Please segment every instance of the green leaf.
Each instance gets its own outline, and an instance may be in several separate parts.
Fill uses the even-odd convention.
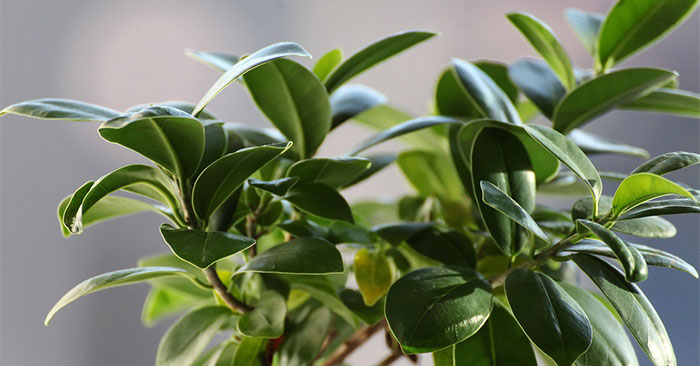
[[[235,353],[232,365],[241,366],[263,366],[262,355],[264,351],[266,343],[266,340],[262,338],[242,337],[241,341]]]
[[[193,187],[192,200],[195,213],[202,219],[207,218],[222,204],[254,173],[269,162],[289,149],[291,142],[285,146],[269,145],[242,149],[224,156],[220,158],[206,168],[198,177]]]
[[[450,346],[441,350],[436,351],[432,353],[433,357],[433,366],[455,366],[454,353],[454,346]]]
[[[631,68],[616,71],[596,77],[583,83],[574,89],[561,100],[555,109],[553,123],[554,129],[565,134],[598,116],[618,106],[637,99],[650,93],[677,77],[676,73],[667,70],[648,68]]]
[[[331,130],[339,126],[339,125],[365,111],[386,103],[388,99],[383,95],[375,90],[363,85],[349,85],[341,87],[330,96],[331,114],[332,115]]]
[[[165,318],[185,310],[192,306],[196,301],[180,293],[164,287],[152,287],[147,296],[144,302],[141,318],[143,324],[148,327],[152,327],[160,321]]]
[[[382,224],[374,227],[372,230],[382,238],[394,246],[397,246],[413,236],[418,234],[434,226],[434,223],[407,222],[405,223],[398,223]]]
[[[341,195],[334,189],[324,184],[316,183],[307,183],[299,182],[290,190],[284,198],[285,199],[300,210],[319,217],[353,223],[354,221],[349,205]]]
[[[195,107],[195,105],[189,102],[181,101],[165,101],[156,103],[142,104],[130,107],[123,113],[135,113],[152,106],[162,106],[171,107],[182,111],[188,114],[191,114]],[[220,118],[208,111],[204,110],[198,115],[198,119],[203,121],[206,120],[219,120]]]
[[[434,32],[422,31],[408,31],[401,32],[379,40],[362,49],[354,54],[338,66],[325,80],[325,84],[329,94],[346,82],[364,71],[381,62],[407,49],[436,35]]]
[[[324,184],[332,188],[336,189],[345,185],[351,182],[368,169],[370,168],[371,163],[368,159],[356,157],[340,157],[338,158],[321,158],[301,160],[291,165],[287,173],[287,177],[298,177],[300,181],[304,182]]]
[[[126,114],[103,123],[98,130],[101,137],[107,141],[121,145],[138,153],[158,164],[180,178],[187,178],[195,172],[199,165],[204,149],[204,128],[201,123],[190,115],[175,108],[164,106],[152,106],[144,109],[139,112]]]
[[[547,118],[552,119],[556,107],[558,103],[566,94],[566,90],[549,66],[542,61],[529,59],[524,59],[511,64],[508,69],[509,76],[518,87],[537,107]]]
[[[518,100],[518,90],[509,77],[508,72],[508,66],[502,63],[491,61],[477,61],[473,63],[493,80],[503,92],[507,95],[509,100],[514,104],[517,104]]]
[[[518,268],[509,273],[505,281],[505,288],[507,297],[514,315],[521,327],[537,347],[549,356],[559,365],[571,365],[591,346],[592,336],[591,324],[584,311],[571,296],[566,293],[558,284],[546,275],[522,268]]]
[[[310,311],[298,322],[292,325],[291,329],[285,337],[285,340],[279,350],[279,364],[286,366],[304,366],[311,365],[315,357],[319,352],[326,337],[332,320],[330,310],[326,307],[317,307]]]
[[[575,262],[599,288],[611,303],[641,347],[643,351],[647,354],[654,365],[676,365],[675,355],[670,340],[662,322],[652,305],[636,285],[626,282],[620,271],[603,261],[592,256],[584,254],[578,254],[571,257]]]
[[[275,127],[294,143],[293,149],[299,152],[300,157],[310,157],[314,154],[323,141],[330,128],[331,122],[331,109],[327,93],[323,85],[314,74],[301,65],[293,61],[285,59],[279,59],[260,66],[248,72],[244,78],[247,86],[255,102],[261,110]]]
[[[0,117],[6,114],[12,114],[42,119],[48,119],[74,121],[84,121],[103,122],[115,117],[119,116],[119,112],[107,108],[78,101],[64,99],[46,98],[21,102],[6,107],[0,111]]]
[[[196,116],[203,110],[210,101],[224,89],[240,77],[257,67],[266,63],[282,57],[294,56],[311,57],[300,45],[290,42],[282,42],[280,43],[272,44],[253,53],[238,62],[225,72],[212,86],[205,94],[199,102],[192,114]]]
[[[648,238],[672,238],[677,234],[677,230],[674,225],[665,219],[658,217],[643,217],[621,221],[617,221],[611,229],[611,230],[625,234]]]
[[[237,271],[242,272],[277,273],[304,274],[317,274],[342,273],[344,270],[342,258],[339,252],[334,245],[323,239],[317,238],[297,238],[285,243],[277,245],[257,255]]]
[[[366,248],[362,248],[356,252],[353,262],[355,279],[362,295],[365,305],[372,306],[380,299],[384,296],[393,282],[395,275],[393,268],[383,253],[378,251],[371,251]]]
[[[361,157],[366,159],[370,161],[370,167],[352,180],[348,183],[344,184],[342,188],[346,188],[352,186],[361,182],[372,176],[387,167],[397,159],[397,155],[393,153],[382,153],[378,154],[374,154]]]
[[[345,288],[340,291],[338,295],[344,304],[358,317],[368,324],[373,325],[384,319],[384,301],[377,301],[374,305],[370,306],[365,305],[364,299],[361,292]]]
[[[300,180],[296,177],[288,177],[286,178],[282,178],[270,181],[264,181],[252,178],[248,179],[248,184],[252,186],[271,193],[278,196],[283,196]]]
[[[454,355],[455,365],[484,366],[512,365],[527,366],[537,366],[537,361],[529,340],[513,317],[499,302],[495,302],[490,317],[481,329],[473,336],[454,346]]]
[[[461,267],[476,268],[477,258],[474,248],[474,243],[463,234],[455,230],[442,231],[430,228],[421,231],[405,239],[407,244],[417,252],[427,257],[438,261],[445,264]]]
[[[451,267],[427,267],[409,273],[396,281],[387,294],[385,311],[389,328],[406,353],[421,353],[435,351],[460,342],[476,333],[487,320],[493,305],[493,298],[490,285],[476,272],[467,268]]]
[[[636,110],[683,116],[694,118],[700,118],[700,94],[687,91],[670,89],[663,88],[637,99],[624,104],[619,107],[623,109]]]
[[[599,30],[604,20],[604,15],[596,13],[587,12],[577,9],[570,8],[565,11],[566,19],[576,35],[589,53],[593,56],[595,56],[598,39]]]
[[[356,328],[361,325],[361,317],[355,315],[353,311],[348,308],[341,299],[336,290],[338,286],[331,281],[328,276],[302,275],[289,275],[284,277],[290,284],[293,290],[300,290],[322,303],[328,308],[341,318],[348,324]],[[360,303],[364,304],[360,294],[358,293]],[[383,318],[383,306],[381,309],[381,315]]]
[[[342,61],[343,54],[341,48],[336,48],[328,52],[319,58],[314,65],[313,70],[312,70],[319,80],[323,82],[330,74]]]
[[[661,39],[693,12],[697,5],[697,0],[639,0],[637,1],[620,1],[610,10],[600,30],[598,41],[596,59],[596,68],[604,71],[649,45]]]
[[[102,274],[86,280],[75,286],[58,301],[49,312],[43,324],[47,325],[58,311],[70,303],[85,295],[108,288],[126,285],[145,281],[156,278],[163,277],[181,275],[179,276],[190,277],[187,271],[178,268],[166,267],[143,267],[137,268],[125,269]]]
[[[630,146],[620,142],[601,137],[579,129],[574,129],[568,134],[568,138],[576,144],[582,151],[588,155],[597,154],[607,154],[607,153],[631,156],[645,159],[649,157],[649,153],[644,149],[638,147]]]
[[[192,229],[181,229],[175,228],[167,224],[163,224],[159,229],[163,238],[177,257],[199,268],[206,268],[218,261],[248,248],[255,244],[254,239],[230,233],[217,231],[209,232]]]
[[[457,119],[441,116],[429,116],[425,117],[417,118],[395,125],[376,134],[354,146],[346,155],[351,156],[356,155],[369,148],[380,143],[409,133],[430,127],[446,124],[463,124],[463,122]]]
[[[225,72],[232,68],[239,60],[239,57],[231,54],[216,52],[208,52],[189,49],[185,51],[185,55],[210,67],[218,71]]]
[[[621,215],[617,220],[626,220],[653,216],[662,215],[693,213],[700,213],[700,203],[692,199],[664,199],[666,200],[651,201],[641,204]]]
[[[652,199],[667,195],[679,195],[694,199],[694,196],[681,186],[667,179],[655,174],[643,172],[633,174],[624,179],[620,184],[614,195],[612,205],[612,212],[615,217],[636,206]]]
[[[677,152],[671,152],[660,155],[653,158],[640,165],[632,171],[632,174],[645,172],[659,175],[663,175],[680,169],[698,164],[700,164],[700,154],[688,152],[679,151]]]
[[[483,221],[497,246],[505,255],[510,256],[517,254],[529,239],[529,235],[527,231],[514,223],[508,216],[486,204],[482,199],[481,181],[489,181],[512,197],[526,212],[533,212],[535,205],[535,192],[536,188],[535,175],[527,152],[518,138],[509,132],[498,128],[485,128],[477,135],[472,148],[471,162],[473,191],[476,198],[476,202]]]
[[[686,272],[698,279],[697,270],[691,265],[682,259],[670,253],[640,244],[633,244],[629,243],[628,245],[633,247],[640,252],[647,264],[650,265],[671,268]],[[559,255],[568,255],[570,252],[600,255],[612,258],[616,258],[616,254],[605,244],[596,240],[585,239],[577,243],[569,246]]]
[[[175,365],[188,365],[193,363],[205,349],[209,342],[214,336],[230,319],[232,315],[231,311],[227,308],[219,306],[209,306],[194,310],[185,315],[169,328],[163,337],[159,345],[156,357],[156,366]]]
[[[646,263],[640,252],[636,249],[620,239],[613,233],[600,224],[586,220],[578,220],[577,222],[584,226],[607,245],[613,251],[625,270],[625,277],[628,282],[640,282],[645,280],[648,276],[648,271]]]
[[[231,366],[239,343],[231,341],[225,341],[209,349],[200,356],[193,366]]]
[[[481,113],[474,107],[467,90],[463,87],[454,67],[448,67],[443,71],[438,80],[435,92],[435,107],[438,114],[449,116],[473,118],[477,118],[481,117]]]
[[[398,156],[397,163],[404,175],[420,195],[427,197],[434,196],[445,198],[461,199],[463,193],[460,181],[449,161],[443,152],[438,152],[418,150],[402,151]]]
[[[476,66],[468,62],[453,58],[452,63],[456,73],[457,78],[466,93],[465,94],[469,98],[463,102],[469,103],[471,109],[476,111],[478,117],[489,118],[501,121],[517,124],[522,124],[518,113],[514,106],[507,96],[493,80],[489,76]]]
[[[559,282],[562,287],[583,309],[591,323],[593,334],[591,346],[576,362],[577,365],[602,365],[617,366],[638,365],[638,361],[633,347],[624,329],[616,318],[605,305],[589,292],[566,282]]]
[[[499,188],[489,181],[480,181],[483,202],[507,216],[514,222],[543,240],[548,241],[550,240],[539,227],[526,210],[522,208],[519,204]]]
[[[241,315],[238,319],[236,327],[239,332],[245,336],[263,338],[276,338],[281,336],[284,331],[285,316],[287,311],[286,300],[280,293],[272,290],[267,290],[260,293],[260,298],[256,304],[254,309]]]
[[[570,59],[566,52],[551,29],[544,23],[530,14],[516,12],[507,15],[508,19],[519,29],[537,51],[547,62],[550,67],[558,77],[567,90],[571,90],[575,87],[576,83]]]
[[[526,125],[525,129],[532,137],[585,182],[589,188],[593,197],[597,201],[602,193],[602,182],[598,172],[591,162],[581,150],[577,147],[575,143],[556,131],[547,127],[539,125]]]

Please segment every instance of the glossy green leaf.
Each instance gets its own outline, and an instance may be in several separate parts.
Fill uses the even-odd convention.
[[[319,217],[353,223],[354,221],[349,205],[341,195],[334,189],[326,185],[318,183],[304,183],[300,182],[293,187],[284,198],[300,210]]]
[[[387,98],[383,95],[375,90],[363,85],[348,85],[342,87],[337,90],[330,96],[331,114],[332,115],[331,130],[339,126],[339,125],[363,112],[375,107],[387,103]]]
[[[543,61],[528,59],[524,59],[511,64],[508,69],[508,74],[513,81],[528,99],[534,103],[544,116],[550,119],[553,117],[554,111],[558,103],[566,94],[566,90],[551,69]]]
[[[286,178],[282,178],[270,181],[264,181],[252,178],[248,180],[248,184],[252,186],[271,193],[278,196],[283,196],[300,180],[296,177],[288,177]]]
[[[44,98],[17,103],[6,107],[0,111],[0,117],[6,114],[12,114],[29,117],[43,119],[75,121],[84,121],[103,122],[119,116],[119,112],[103,107],[83,102],[68,99]]]
[[[511,314],[496,301],[490,316],[484,325],[476,334],[464,341],[454,346],[454,357],[455,365],[484,366],[505,366],[509,365],[530,366],[537,366],[537,361],[529,340]]]
[[[260,293],[260,298],[255,305],[254,309],[241,315],[238,319],[236,326],[238,331],[245,336],[263,338],[276,338],[281,336],[284,331],[285,316],[287,311],[286,300],[280,293],[272,290],[267,290]]]
[[[226,154],[229,146],[229,137],[223,127],[223,123],[211,123],[206,125],[205,126],[205,145],[202,157],[197,171],[193,176],[194,178],[198,177],[201,172],[212,163]]]
[[[507,95],[509,100],[514,104],[517,104],[518,100],[518,89],[509,77],[508,72],[508,66],[502,63],[491,61],[477,61],[473,63],[493,80],[503,92]]]
[[[550,67],[558,77],[566,89],[570,90],[575,87],[576,83],[571,62],[568,55],[551,29],[544,23],[530,14],[516,12],[507,15],[508,19],[519,29],[532,45],[535,49],[546,61]]]
[[[372,306],[380,299],[384,296],[393,282],[395,275],[394,271],[390,263],[382,252],[376,251],[371,251],[366,248],[362,248],[355,253],[353,264],[355,278],[364,301],[365,305]]]
[[[285,243],[277,245],[257,255],[237,271],[242,272],[277,273],[306,274],[317,274],[342,273],[344,269],[341,255],[334,245],[323,239],[317,238],[297,238]]]
[[[330,311],[327,307],[317,307],[308,312],[305,317],[293,325],[286,337],[279,351],[279,364],[285,366],[304,366],[311,365],[315,357],[321,348],[326,337],[331,323],[332,315]]]
[[[538,125],[528,125],[524,128],[532,137],[587,184],[593,197],[597,200],[602,195],[602,182],[598,172],[591,162],[581,150],[577,147],[575,143],[556,131],[547,127]]]
[[[596,58],[596,67],[601,70],[606,70],[649,45],[661,39],[691,14],[698,4],[698,0],[637,0],[635,1],[620,1],[610,10],[600,30]]]
[[[626,282],[622,273],[611,265],[590,255],[578,254],[571,257],[574,261],[600,289],[613,306],[643,350],[647,354],[654,365],[676,365],[675,355],[669,337],[661,320],[651,304],[642,292],[636,285]]]
[[[191,277],[184,277],[180,276],[170,277],[162,277],[150,281],[155,286],[165,288],[198,300],[205,302],[212,300],[212,289],[207,280],[202,270],[181,260],[169,251],[167,253],[163,253],[140,258],[138,262],[138,267],[169,267],[178,268],[187,271]]]
[[[301,157],[309,157],[313,155],[323,141],[330,128],[331,122],[331,108],[327,93],[323,85],[314,74],[303,66],[293,61],[285,59],[279,59],[260,66],[248,72],[244,78],[247,86],[255,102],[261,110],[275,127],[294,143],[293,149],[299,152]]]
[[[278,156],[285,152],[292,145],[290,143],[285,146],[269,145],[242,149],[224,156],[217,160],[206,168],[197,179],[193,188],[192,199],[194,210],[198,217],[207,218],[247,180],[252,174]]]
[[[336,189],[350,183],[366,170],[370,168],[371,163],[368,159],[356,157],[340,157],[338,158],[319,158],[302,160],[295,163],[291,166],[287,172],[287,176],[292,177],[298,177],[300,181],[306,182],[323,184]]]
[[[287,140],[277,129],[271,128],[264,128],[252,126],[240,123],[230,122],[226,122],[222,125],[228,136],[228,152],[234,152],[242,147],[255,147],[265,145],[272,145],[287,142]],[[241,141],[234,141],[237,137]],[[242,142],[242,146],[236,146],[236,144],[240,144]]]
[[[659,175],[663,175],[680,169],[698,164],[700,164],[700,154],[688,152],[679,151],[677,152],[671,152],[660,155],[653,158],[640,165],[632,171],[632,174],[645,172]]]
[[[385,310],[388,324],[391,331],[407,353],[419,353],[435,351],[460,342],[476,333],[483,325],[491,312],[493,301],[490,284],[482,279],[477,272],[466,268],[452,267],[427,267],[409,273],[396,281],[387,294]]]
[[[402,151],[398,156],[397,163],[406,178],[417,191],[421,195],[426,197],[433,196],[445,198],[461,199],[463,193],[460,180],[444,153],[419,150]]]
[[[214,69],[221,72],[225,72],[232,68],[239,60],[239,57],[234,55],[218,52],[208,52],[189,49],[185,51],[185,55]]]
[[[255,52],[235,64],[220,77],[205,94],[199,102],[192,114],[196,116],[203,110],[210,101],[224,89],[240,77],[259,66],[282,57],[294,56],[311,57],[300,45],[290,42],[283,42],[270,45]]]
[[[677,230],[673,224],[667,220],[660,217],[645,217],[620,221],[616,221],[611,230],[625,234],[641,237],[650,238],[671,238],[676,236]]]
[[[397,246],[411,237],[424,231],[434,226],[436,224],[432,223],[409,222],[403,223],[396,223],[384,224],[376,226],[372,229],[377,234],[392,245]]]
[[[509,217],[511,220],[543,240],[548,241],[550,240],[539,227],[526,210],[522,208],[519,204],[499,188],[489,181],[481,181],[480,186],[482,193],[482,198],[483,202]]]
[[[204,128],[200,122],[187,113],[175,108],[164,106],[150,106],[138,112],[126,114],[103,123],[98,130],[101,137],[107,141],[121,145],[140,154],[156,163],[182,179],[187,178],[195,172],[199,165],[204,149]]]
[[[624,144],[624,143],[612,140],[578,129],[574,129],[566,136],[577,145],[582,151],[588,155],[597,154],[615,154],[631,156],[645,159],[649,157],[649,153],[645,149]]]
[[[557,283],[547,276],[527,269],[519,268],[509,273],[504,284],[508,300],[514,315],[521,327],[537,347],[549,356],[560,366],[573,364],[591,345],[592,337],[592,330],[591,325],[584,311],[571,296],[562,289]]]
[[[366,306],[362,294],[358,291],[345,288],[340,291],[338,295],[344,304],[358,317],[368,324],[373,325],[384,319],[384,301],[377,301],[373,306]]]
[[[478,117],[486,118],[490,118],[501,121],[517,124],[521,123],[519,115],[514,106],[507,96],[489,76],[476,66],[468,62],[453,58],[452,63],[455,70],[457,79],[460,83],[468,99],[464,102],[470,104],[470,108],[476,112]]]
[[[596,77],[581,84],[564,97],[557,106],[554,113],[553,126],[557,131],[565,134],[598,116],[618,106],[637,99],[659,88],[677,77],[676,73],[667,70],[647,68],[631,68],[616,71]]]
[[[329,51],[318,59],[314,65],[312,71],[317,77],[320,81],[324,81],[330,74],[342,61],[343,54],[341,48],[337,48]]]
[[[472,150],[471,163],[473,192],[477,199],[476,203],[484,223],[499,249],[508,257],[517,254],[529,239],[528,232],[515,223],[506,215],[487,204],[481,199],[482,195],[481,180],[490,182],[505,192],[527,212],[533,212],[535,205],[535,192],[536,188],[535,175],[527,152],[517,137],[507,131],[495,128],[484,128],[476,137]]]
[[[265,350],[266,340],[262,338],[243,337],[238,347],[234,356],[232,365],[239,366],[263,366],[263,360],[262,356]]]
[[[160,228],[161,235],[176,256],[185,261],[199,268],[206,268],[218,261],[248,248],[255,244],[254,239],[230,233],[217,231],[212,232],[190,229],[181,229],[175,228],[167,224],[163,224]]]
[[[443,231],[436,229],[427,229],[410,236],[406,239],[406,243],[415,251],[427,257],[448,265],[472,268],[476,268],[477,258],[474,247],[474,243],[463,234],[455,230]]]
[[[625,277],[628,282],[637,282],[644,281],[648,276],[648,271],[646,263],[640,252],[635,248],[629,245],[603,226],[597,223],[586,220],[578,220],[577,222],[584,226],[607,245],[613,251],[625,270]]]
[[[351,56],[338,66],[325,80],[325,84],[329,94],[346,82],[364,71],[381,62],[407,49],[436,35],[434,32],[422,31],[408,31],[401,32],[379,40],[360,50]]]
[[[449,116],[473,118],[477,118],[481,117],[480,112],[474,108],[466,89],[462,85],[456,73],[455,68],[451,66],[444,70],[438,79],[435,92],[435,107],[438,114]]]
[[[630,175],[621,182],[613,198],[612,207],[612,212],[616,217],[628,210],[633,208],[640,204],[658,197],[669,195],[679,195],[694,199],[694,196],[681,186],[667,179],[655,174],[643,172]]]
[[[128,113],[132,112],[135,113],[152,106],[163,106],[175,108],[189,114],[191,114],[195,107],[195,105],[189,102],[181,101],[173,100],[175,101],[167,101],[155,103],[143,104],[133,106],[127,109],[124,113]],[[219,120],[220,118],[208,111],[204,110],[196,117],[200,120]]]
[[[143,267],[120,270],[102,274],[86,280],[77,285],[64,295],[52,308],[45,319],[44,324],[47,325],[58,311],[70,303],[85,295],[108,288],[126,285],[141,282],[160,277],[175,276],[189,276],[188,272],[179,268],[167,267]]]
[[[593,334],[592,342],[590,348],[576,361],[576,365],[587,366],[600,365],[619,366],[638,365],[638,361],[633,347],[624,329],[616,318],[605,305],[589,292],[567,282],[560,282],[561,287],[581,306],[591,323]]]
[[[624,104],[619,107],[623,109],[636,110],[683,116],[694,118],[700,118],[700,94],[687,91],[670,89],[663,88],[637,99]]]
[[[626,220],[653,216],[662,215],[693,213],[700,213],[700,203],[692,199],[683,199],[668,199],[653,201],[649,201],[639,205],[618,217],[618,220]]]
[[[178,320],[164,335],[159,345],[156,357],[156,366],[175,365],[188,365],[193,363],[205,349],[209,342],[214,336],[230,319],[232,315],[231,311],[227,308],[219,306],[208,306],[190,312]]]
[[[362,157],[370,161],[370,165],[368,169],[364,171],[348,183],[344,184],[342,188],[346,188],[359,183],[369,178],[375,174],[379,172],[393,163],[397,159],[397,155],[393,153],[381,153],[379,154],[373,154]]]
[[[570,8],[565,11],[566,19],[576,35],[590,54],[595,56],[598,39],[598,34],[601,26],[605,18],[602,14],[587,12],[577,9]]]
[[[144,302],[141,318],[143,324],[148,327],[152,327],[163,319],[183,311],[196,304],[192,299],[180,293],[164,287],[152,287],[147,296]]]

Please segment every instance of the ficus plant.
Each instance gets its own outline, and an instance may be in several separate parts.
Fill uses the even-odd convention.
[[[310,70],[292,59],[310,55],[297,43],[277,43],[244,56],[187,50],[188,55],[223,74],[197,103],[169,102],[140,105],[121,112],[73,100],[41,99],[11,105],[0,112],[38,118],[99,123],[99,137],[148,157],[153,165],[128,165],[84,184],[59,204],[58,217],[63,236],[77,235],[92,224],[149,210],[168,220],[158,228],[170,252],[141,259],[137,267],[102,274],[82,282],[63,296],[47,315],[47,324],[61,308],[82,296],[111,287],[147,281],[151,286],[141,314],[146,327],[183,313],[161,339],[155,365],[339,365],[374,334],[384,330],[388,351],[380,366],[404,357],[415,362],[418,354],[432,354],[435,365],[536,365],[538,361],[559,365],[635,365],[639,363],[625,326],[654,365],[676,365],[675,355],[663,323],[637,284],[648,277],[648,265],[674,268],[698,277],[695,268],[675,255],[637,243],[635,238],[668,238],[677,234],[673,224],[659,216],[700,212],[700,192],[663,175],[700,163],[700,154],[674,151],[645,161],[630,173],[598,172],[588,155],[619,154],[648,159],[647,151],[583,131],[581,126],[614,109],[633,109],[700,118],[700,95],[677,89],[677,73],[653,68],[618,68],[616,64],[662,38],[696,9],[697,1],[621,1],[604,15],[568,9],[566,18],[593,58],[593,70],[575,68],[551,29],[530,14],[513,13],[506,16],[543,58],[519,60],[509,65],[488,61],[471,62],[455,59],[439,74],[431,112],[416,118],[387,104],[387,97],[365,86],[345,84],[359,73],[435,35],[425,31],[402,32],[377,41],[344,59],[339,48],[324,54]],[[416,191],[393,202],[365,201],[349,204],[339,192],[368,178],[395,162]],[[239,80],[274,128],[261,128],[222,120],[205,107],[219,92]],[[380,130],[339,158],[314,157],[327,135],[348,120]],[[411,147],[398,153],[365,153],[369,148],[396,137]],[[547,208],[537,196],[555,194],[573,197],[570,209]],[[580,287],[579,274],[587,275],[599,290]],[[603,195],[603,181],[616,187],[612,196]]]

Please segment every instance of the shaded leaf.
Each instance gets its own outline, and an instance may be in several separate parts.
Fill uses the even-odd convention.
[[[605,18],[602,14],[587,12],[578,9],[568,8],[565,12],[566,19],[576,35],[589,53],[595,57],[598,40],[598,34],[601,26]]]
[[[376,226],[372,229],[377,234],[392,245],[397,246],[408,239],[434,226],[436,224],[432,223],[409,222],[403,223],[397,223],[383,224]]]
[[[366,170],[356,177],[351,181],[343,185],[342,188],[346,188],[359,183],[367,179],[380,171],[388,166],[392,163],[397,159],[397,155],[393,153],[385,153],[383,154],[373,154],[362,157],[370,161],[370,167]]]
[[[206,268],[218,261],[248,248],[255,244],[255,240],[247,237],[225,232],[218,231],[210,232],[192,229],[181,229],[175,228],[167,224],[163,224],[160,228],[161,235],[177,257],[199,268]]]
[[[637,282],[644,281],[648,276],[648,271],[646,263],[640,252],[635,248],[629,245],[603,226],[597,223],[586,220],[578,220],[577,222],[584,226],[607,245],[613,251],[625,270],[625,277],[628,282]]]
[[[429,228],[407,238],[406,243],[417,252],[427,257],[438,261],[445,264],[461,267],[476,268],[477,258],[474,247],[474,243],[463,234],[456,230],[442,231]]]
[[[373,326],[384,318],[384,301],[377,301],[373,306],[367,306],[364,301],[362,294],[358,291],[346,288],[339,291],[339,296],[343,303],[358,317],[368,324]]]
[[[284,331],[285,316],[287,311],[286,300],[278,291],[267,290],[260,293],[260,298],[256,303],[254,309],[241,315],[238,319],[236,325],[238,331],[245,336],[263,338],[276,338],[281,336]]]
[[[479,68],[468,62],[454,58],[452,62],[458,80],[465,91],[472,110],[476,111],[478,117],[487,118],[491,118],[496,120],[520,124],[521,122],[519,115],[513,104],[506,95],[490,77]]]
[[[341,87],[330,96],[331,114],[332,116],[331,129],[334,129],[347,120],[352,118],[363,112],[372,108],[386,103],[387,99],[384,95],[370,88],[363,85],[349,85]]]
[[[580,129],[574,129],[568,134],[568,138],[576,144],[582,151],[588,155],[609,153],[637,157],[645,159],[649,157],[649,153],[645,149],[628,145],[586,132]]]
[[[547,65],[543,61],[528,59],[524,59],[511,64],[508,69],[509,76],[518,87],[537,107],[547,118],[551,119],[558,103],[566,94],[566,90],[557,77]]]
[[[320,350],[328,332],[332,317],[330,310],[326,307],[316,307],[308,312],[305,317],[298,322],[293,324],[292,328],[286,336],[279,351],[279,360],[281,366],[304,366],[311,365],[313,360]]]
[[[298,177],[300,181],[305,182],[324,184],[335,189],[341,187],[357,178],[361,174],[370,168],[371,163],[368,159],[356,157],[340,157],[336,158],[319,158],[302,160],[297,162],[290,166],[287,172],[287,176],[292,177]]]
[[[299,181],[298,177],[288,177],[286,178],[282,178],[270,181],[264,181],[252,178],[248,180],[248,184],[252,186],[271,193],[278,196],[283,196]]]
[[[334,189],[324,184],[299,182],[290,190],[284,198],[285,199],[300,210],[327,219],[344,221],[352,224],[354,221],[349,205],[341,195]]]
[[[257,255],[237,271],[242,272],[277,273],[306,274],[316,274],[341,273],[344,269],[341,255],[334,245],[323,239],[317,238],[297,238],[285,243],[277,245]]]
[[[691,213],[700,213],[700,203],[692,199],[667,199],[655,201],[649,201],[641,204],[621,215],[617,220],[626,220],[652,216]]]

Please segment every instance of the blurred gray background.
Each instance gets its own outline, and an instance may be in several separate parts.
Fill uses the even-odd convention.
[[[418,115],[427,111],[437,75],[452,57],[511,61],[534,52],[526,41],[506,20],[502,14],[516,10],[529,11],[552,26],[578,66],[591,67],[591,59],[564,21],[563,12],[567,6],[582,6],[584,10],[606,12],[611,0],[567,1],[366,1],[178,1],[1,0],[0,5],[0,106],[38,97],[65,97],[122,109],[137,104],[177,99],[196,102],[218,75],[183,55],[184,48],[244,54],[276,41],[296,40],[316,57],[340,45],[347,55],[373,40],[404,29],[432,29],[443,34],[364,74],[358,79],[388,95],[392,102]],[[55,215],[56,204],[81,184],[125,164],[144,161],[137,155],[100,140],[93,123],[61,123],[8,116],[0,120],[1,141],[0,312],[0,365],[152,365],[157,344],[168,324],[149,329],[140,325],[140,310],[148,286],[142,285],[110,290],[83,298],[62,311],[48,328],[41,324],[50,306],[67,290],[83,279],[107,271],[134,266],[139,257],[167,250],[156,229],[162,219],[144,214],[89,228],[84,235],[63,240]],[[681,365],[698,365],[699,336],[699,282],[682,272],[652,268],[650,279],[641,285],[665,321]],[[675,150],[699,151],[699,121],[632,112],[614,112],[588,125],[587,129],[648,149],[652,155]],[[699,91],[699,19],[697,14],[672,35],[650,50],[627,61],[624,66],[651,65],[677,70],[681,74],[681,88]],[[228,120],[260,125],[266,125],[241,85],[233,85],[216,98],[209,108]],[[677,253],[698,267],[699,223],[695,217],[670,217],[681,233],[672,241],[638,240]],[[351,200],[377,196],[394,197],[408,190],[396,169],[392,169],[346,193]],[[348,124],[330,136],[321,154],[331,156],[343,153],[367,131]],[[380,339],[349,359],[355,365],[371,365],[385,355]],[[611,157],[594,160],[599,169],[628,172],[640,161],[631,158]],[[700,185],[697,167],[675,174],[674,178],[695,186]]]

